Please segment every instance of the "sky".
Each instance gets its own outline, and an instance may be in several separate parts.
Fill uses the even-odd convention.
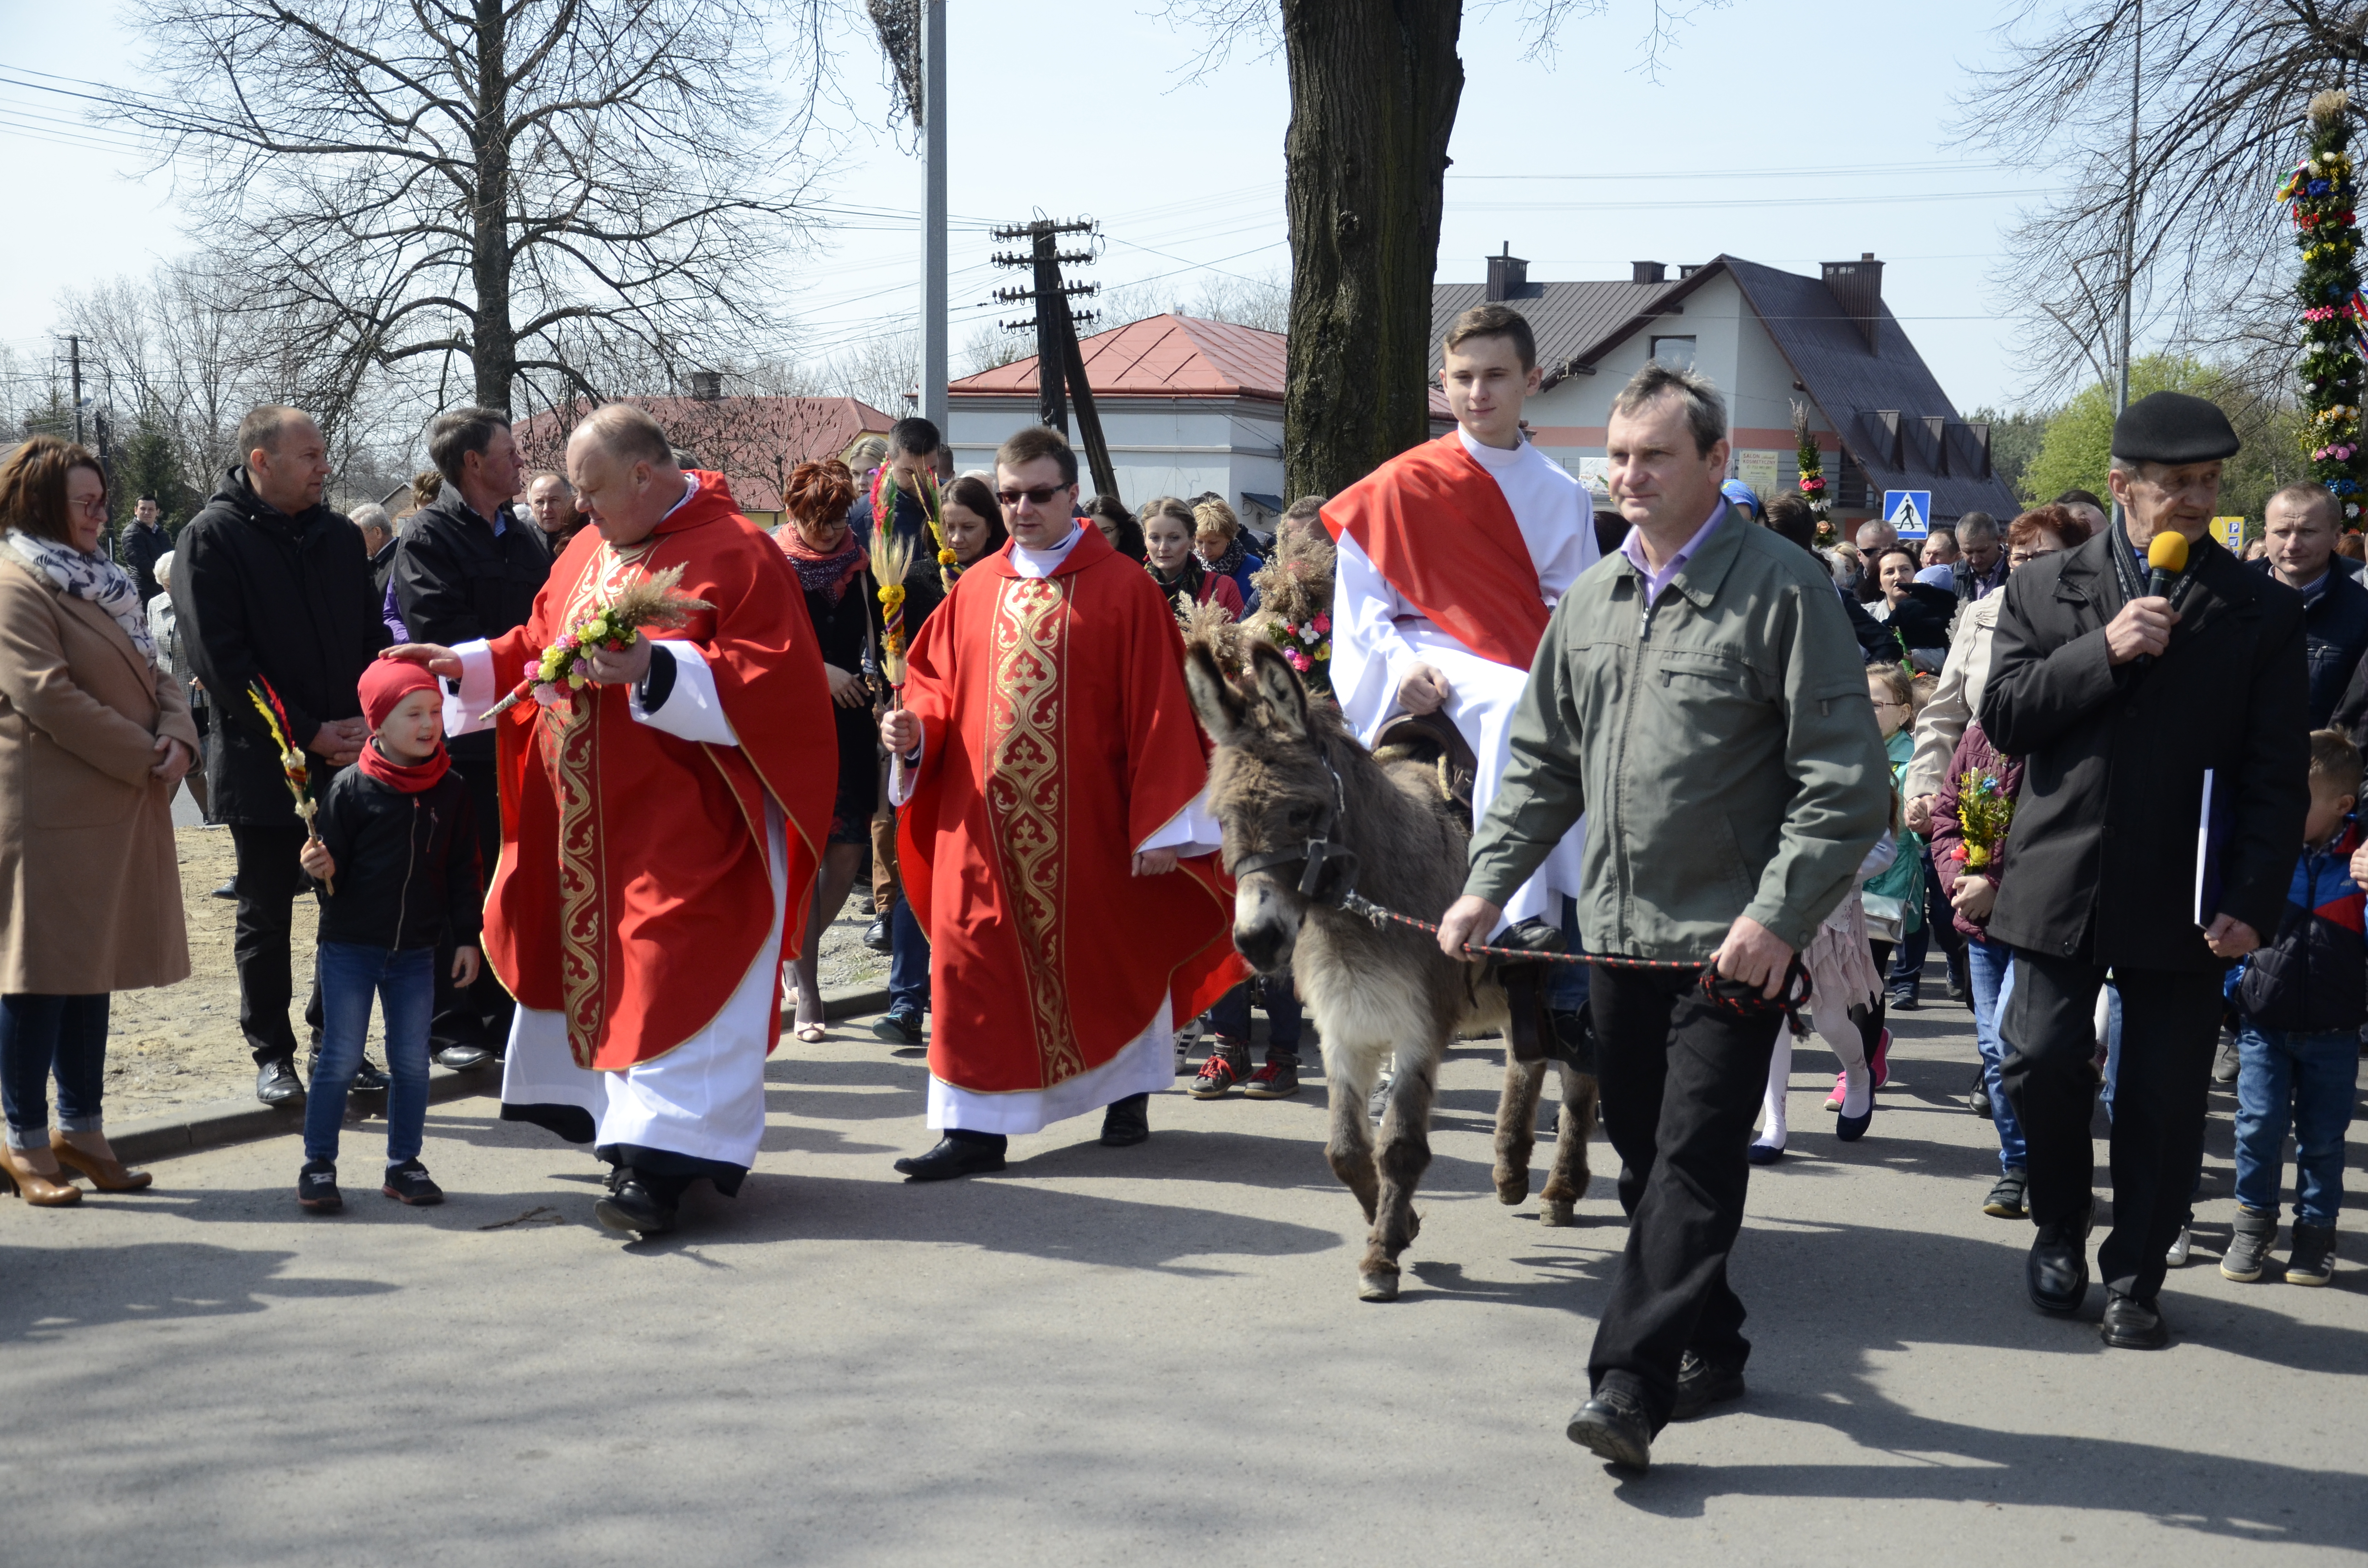
[[[1536,281],[1627,277],[1630,261],[1701,262],[1721,252],[1815,276],[1817,262],[1874,254],[1885,263],[1884,296],[1959,408],[2021,405],[2028,381],[1989,280],[2018,207],[2045,194],[2045,173],[2001,167],[1951,137],[1956,100],[1996,53],[2003,0],[1913,6],[1893,0],[1736,0],[1684,28],[1656,81],[1637,69],[1650,0],[1609,0],[1603,15],[1566,24],[1550,60],[1523,61],[1518,6],[1474,2],[1467,6],[1460,49],[1464,73],[1437,274],[1440,281],[1480,280],[1486,256],[1508,242]],[[1209,276],[1288,278],[1281,145],[1290,110],[1283,61],[1252,47],[1194,79],[1202,34],[1169,24],[1156,0],[949,0],[952,344],[1012,307],[993,306],[990,226],[1041,212],[1099,220],[1103,256],[1084,276],[1111,287],[1152,278],[1187,297]],[[27,358],[51,354],[59,293],[110,274],[138,274],[184,247],[170,172],[149,174],[118,134],[80,124],[75,102],[0,83],[0,155],[50,242],[0,246],[0,338]],[[917,216],[820,227],[815,248],[786,267],[803,358],[824,359],[912,324],[919,276]],[[815,193],[825,201],[916,215],[921,164],[886,131],[888,94],[870,37],[847,34],[837,62],[856,114],[839,117],[840,149]],[[140,45],[109,5],[0,0],[0,75],[38,72],[130,85]]]

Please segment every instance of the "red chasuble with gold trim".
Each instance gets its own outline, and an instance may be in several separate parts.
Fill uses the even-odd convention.
[[[712,605],[668,637],[692,642],[705,657],[738,747],[688,743],[632,718],[627,687],[586,685],[552,708],[523,702],[496,722],[504,843],[486,906],[484,954],[506,986],[526,1006],[564,1013],[574,1058],[582,1067],[616,1072],[663,1055],[712,1023],[758,957],[771,924],[772,890],[765,846],[767,798],[786,815],[788,914],[779,958],[795,958],[836,788],[837,747],[827,683],[797,577],[778,546],[739,512],[721,474],[698,472],[699,489],[641,544],[615,552],[588,527],[562,552],[526,626],[490,642],[498,687],[507,691],[559,632],[623,585],[680,564],[680,592]]]
[[[1391,586],[1433,622],[1483,658],[1525,672],[1531,670],[1549,621],[1538,572],[1503,490],[1452,432],[1398,455],[1323,506],[1322,520],[1333,538],[1351,537]],[[1457,548],[1441,548],[1442,539],[1452,535]]]
[[[932,944],[932,1074],[974,1094],[1039,1091],[1105,1064],[1144,1030],[1173,994],[1175,1020],[1195,1017],[1248,973],[1230,944],[1234,892],[1212,854],[1187,859],[1170,875],[1133,876],[1134,848],[1168,824],[1204,787],[1207,752],[1181,678],[1181,638],[1172,613],[1145,573],[1089,526],[1052,577],[1022,577],[1004,551],[973,566],[924,626],[911,652],[905,699],[924,725],[924,761],[912,798],[900,813],[899,851],[909,902]]]

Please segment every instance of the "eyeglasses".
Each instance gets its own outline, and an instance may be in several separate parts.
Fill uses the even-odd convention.
[[[1896,708],[1907,708],[1909,704],[1898,700],[1881,698],[1873,699],[1873,706],[1884,709]]]
[[[1072,488],[1068,483],[1021,490],[998,490],[995,494],[1001,506],[1007,509],[1017,509],[1023,501],[1038,506],[1048,505]]]
[[[104,518],[110,515],[106,496],[102,494],[96,498],[79,501],[69,499],[67,503],[69,509],[79,511],[89,517]]]

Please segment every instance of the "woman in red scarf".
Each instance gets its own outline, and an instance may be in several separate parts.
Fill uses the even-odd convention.
[[[818,974],[821,935],[844,905],[860,862],[880,794],[879,765],[869,671],[875,667],[880,608],[863,543],[849,528],[848,516],[857,489],[844,464],[807,461],[793,469],[783,498],[791,522],[772,531],[800,578],[835,705],[839,771],[826,848],[811,908],[806,937],[793,968],[797,1039],[816,1043],[826,1037]]]
[[[1171,603],[1181,593],[1195,606],[1213,601],[1227,609],[1236,622],[1245,617],[1245,603],[1238,586],[1230,577],[1207,568],[1194,553],[1195,518],[1193,511],[1180,499],[1162,496],[1145,506],[1142,524],[1146,553],[1145,569]]]

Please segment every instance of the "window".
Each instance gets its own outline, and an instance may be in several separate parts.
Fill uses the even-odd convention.
[[[1673,369],[1690,370],[1694,367],[1696,340],[1694,336],[1656,336],[1650,339],[1651,358],[1664,366]]]

